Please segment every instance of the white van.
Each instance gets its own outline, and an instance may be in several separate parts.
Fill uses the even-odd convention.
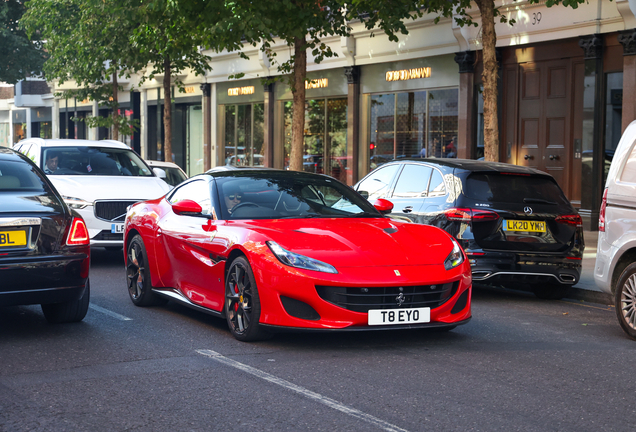
[[[597,255],[594,273],[595,282],[604,291],[614,296],[617,317],[622,328],[631,338],[636,339],[636,120],[627,127],[617,147],[609,170],[600,211]]]

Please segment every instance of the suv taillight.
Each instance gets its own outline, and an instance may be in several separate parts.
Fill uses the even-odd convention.
[[[496,212],[489,210],[478,209],[468,208],[450,208],[444,211],[446,218],[451,221],[462,221],[466,222],[473,221],[492,221],[496,220],[500,217]]]
[[[87,228],[83,219],[82,218],[74,217],[72,220],[66,244],[70,246],[85,245],[90,245],[90,240]]]
[[[571,215],[561,215],[556,217],[555,220],[558,223],[560,223],[574,226],[578,228],[578,227],[582,227],[582,219],[580,215],[578,214],[573,214]]]
[[[602,200],[599,217],[599,231],[601,232],[605,232],[605,220],[607,201],[607,196],[608,190],[606,187],[603,194]]]

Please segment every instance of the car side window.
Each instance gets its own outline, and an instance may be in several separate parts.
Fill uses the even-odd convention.
[[[627,160],[620,177],[620,182],[632,183],[636,183],[636,145],[633,145],[631,152]]]
[[[361,182],[358,188],[358,192],[368,192],[368,200],[379,198],[381,198],[388,193],[392,180],[400,166],[399,164],[395,164],[379,168],[372,172],[371,175]]]
[[[212,207],[210,187],[209,183],[204,180],[198,180],[186,184],[176,189],[172,195],[168,199],[171,204],[187,199],[197,202],[202,208],[202,213],[206,215],[213,214]]]
[[[433,171],[430,182],[428,196],[442,196],[446,195],[446,191],[444,179],[439,171],[433,168]]]
[[[416,164],[406,164],[400,175],[393,193],[393,197],[404,198],[423,197],[427,195],[427,191],[432,169],[427,166]]]

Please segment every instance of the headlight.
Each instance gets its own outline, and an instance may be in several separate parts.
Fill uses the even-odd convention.
[[[460,246],[455,240],[451,238],[454,246],[452,251],[446,259],[444,263],[445,269],[448,270],[452,269],[460,265],[464,260],[464,256]]]
[[[332,266],[328,264],[309,257],[294,253],[283,248],[274,241],[267,241],[266,243],[275,256],[284,264],[293,267],[316,271],[337,274],[337,270]]]
[[[93,204],[90,202],[88,202],[78,198],[73,197],[63,196],[63,199],[68,206],[73,209],[81,209]]]

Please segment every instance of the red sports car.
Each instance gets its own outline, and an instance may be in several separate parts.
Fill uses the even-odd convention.
[[[233,336],[242,341],[259,340],[280,329],[328,330],[357,330],[436,327],[451,329],[471,319],[471,269],[462,249],[448,233],[436,227],[395,221],[383,215],[393,207],[389,201],[379,200],[373,206],[351,188],[328,176],[291,171],[244,169],[202,174],[189,179],[161,198],[138,203],[130,207],[126,217],[124,241],[129,294],[134,304],[140,306],[162,303],[169,299],[226,319]]]

